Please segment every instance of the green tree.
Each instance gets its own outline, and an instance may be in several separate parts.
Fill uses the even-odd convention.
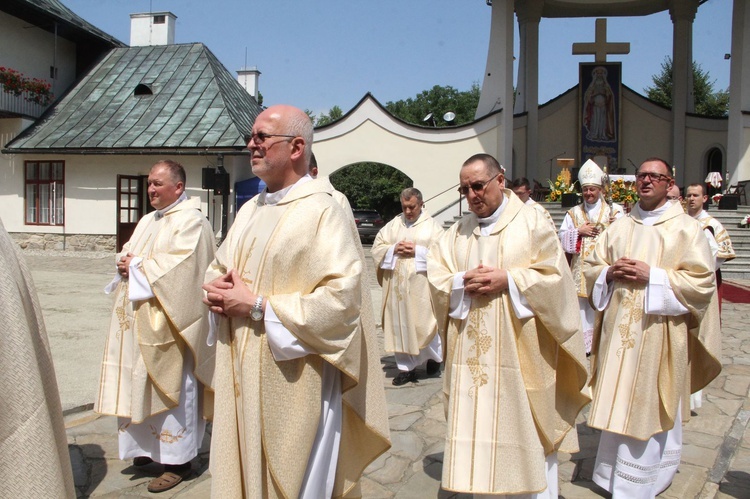
[[[362,208],[375,209],[383,216],[385,220],[389,220],[401,211],[399,197],[402,190],[413,185],[412,181],[400,171],[387,165],[369,162],[352,164],[330,175],[330,181],[335,187],[346,195],[353,208]]]
[[[342,110],[339,106],[335,105],[329,110],[328,114],[322,114],[316,117],[310,112],[306,111],[313,121],[316,126],[323,126],[333,122],[341,118],[344,114]]]
[[[701,115],[713,117],[727,116],[729,101],[729,91],[714,91],[715,80],[711,82],[709,73],[703,70],[699,64],[693,61],[693,85],[695,104],[695,112]],[[668,108],[672,108],[672,95],[673,81],[672,72],[673,62],[671,57],[667,56],[661,66],[661,73],[652,76],[653,86],[645,88],[648,98]]]
[[[468,91],[460,91],[450,86],[443,86],[435,85],[432,89],[423,91],[413,98],[386,103],[386,109],[400,119],[409,123],[424,126],[437,126],[460,125],[473,121],[479,100],[480,92],[479,84],[475,82]],[[457,116],[450,122],[444,121],[443,116],[448,112],[453,112]],[[425,122],[425,117],[431,114],[430,118]]]

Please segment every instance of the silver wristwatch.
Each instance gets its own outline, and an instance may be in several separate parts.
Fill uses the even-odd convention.
[[[258,296],[251,310],[250,315],[251,320],[255,321],[259,321],[263,319],[263,310],[262,305],[264,299],[262,295],[258,295]]]

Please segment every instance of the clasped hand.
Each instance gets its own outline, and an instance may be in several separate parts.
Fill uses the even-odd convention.
[[[480,264],[477,268],[467,271],[464,275],[464,291],[470,296],[475,296],[499,293],[508,289],[508,278],[506,270],[487,266]]]
[[[234,317],[248,317],[257,297],[247,286],[243,281],[239,273],[234,268],[231,271],[202,286],[203,290],[206,291],[203,301],[209,308],[213,312],[227,316]]]
[[[600,229],[594,224],[590,222],[586,222],[585,224],[581,225],[578,229],[578,234],[583,237],[595,237],[599,235]]]
[[[121,257],[117,263],[117,270],[120,275],[125,279],[129,278],[129,268],[131,261],[135,254],[128,252],[127,254]]]
[[[626,258],[620,258],[607,270],[607,282],[614,280],[642,283],[645,284],[649,282],[650,270],[650,266],[643,261]]]
[[[406,257],[415,257],[415,250],[416,246],[415,242],[409,241],[404,240],[399,242],[395,245],[394,252],[397,256]]]

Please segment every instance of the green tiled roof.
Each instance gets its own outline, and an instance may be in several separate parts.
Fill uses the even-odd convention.
[[[34,124],[7,145],[5,151],[15,153],[91,153],[102,152],[139,153],[145,150],[164,151],[180,150],[186,152],[243,150],[245,144],[244,137],[251,133],[252,124],[262,109],[203,43],[111,49],[107,56],[77,83],[65,96]]]

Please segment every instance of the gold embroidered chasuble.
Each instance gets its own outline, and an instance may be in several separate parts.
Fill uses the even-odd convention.
[[[433,246],[428,257],[428,274],[439,322],[447,320],[447,344],[444,389],[448,427],[444,457],[442,487],[450,491],[502,494],[536,493],[547,488],[545,456],[560,449],[566,435],[566,452],[578,451],[575,417],[589,399],[583,392],[587,377],[582,334],[573,281],[556,234],[544,216],[505,190],[509,200],[490,236],[482,238],[476,216],[472,214],[464,217],[450,228]],[[449,301],[454,274],[478,267],[480,260],[486,265],[506,269],[536,315],[518,320],[508,292],[473,298],[467,320],[448,318]]]
[[[595,220],[590,219],[582,204],[576,206],[567,212],[575,228],[590,222],[603,230],[596,237],[587,237],[579,236],[581,241],[580,248],[580,253],[572,254],[570,264],[572,275],[578,291],[578,296],[585,298],[588,297],[585,278],[582,269],[585,258],[593,252],[597,239],[610,224],[609,219],[618,214],[622,214],[618,207],[614,206],[612,208],[606,203],[602,201],[598,214]]]
[[[178,406],[181,387],[184,355],[194,355],[195,376],[204,384],[204,417],[210,417],[213,395],[207,388],[213,375],[214,349],[206,345],[208,314],[202,303],[202,284],[205,272],[214,255],[215,241],[210,225],[199,209],[201,200],[193,198],[177,204],[157,220],[153,211],[140,220],[131,238],[124,246],[117,259],[129,252],[143,258],[140,269],[150,284],[155,297],[133,303],[128,298],[128,280],[121,280],[115,291],[114,307],[101,370],[99,391],[94,410],[99,413],[132,418],[133,423],[140,423],[146,418]]]
[[[697,219],[704,230],[710,228],[711,232],[713,235],[719,248],[716,257],[726,261],[734,259],[736,255],[729,235],[724,227],[720,222],[710,215],[704,210],[699,215]]]
[[[533,200],[529,199],[525,204],[535,209],[541,213],[548,221],[551,225],[554,230],[558,230],[552,217],[546,208],[537,202]]]
[[[314,180],[296,186],[276,205],[263,205],[259,196],[244,205],[205,276],[208,282],[235,267],[253,292],[263,294],[285,328],[318,354],[277,362],[270,351],[263,323],[244,318],[222,318],[217,344],[216,405],[211,453],[212,495],[216,497],[298,497],[319,423],[321,407],[321,377],[324,361],[338,369],[342,380],[343,402],[342,430],[333,496],[339,497],[355,488],[365,467],[390,447],[386,404],[371,305],[361,303],[363,255],[350,214],[345,213],[331,196],[330,183]]]
[[[53,362],[41,308],[30,271],[17,245],[8,234],[0,220],[0,323],[0,391],[2,398],[0,413],[0,498],[75,498],[76,494],[61,404]]]
[[[712,257],[704,234],[696,221],[684,213],[679,204],[674,204],[651,226],[643,225],[638,209],[613,223],[600,237],[593,252],[585,262],[584,270],[589,292],[605,267],[624,257],[642,260],[650,266],[665,269],[676,298],[690,313],[678,316],[667,316],[644,313],[646,285],[613,281],[614,291],[604,312],[597,312],[591,360],[592,372],[591,386],[593,398],[588,424],[592,427],[645,440],[657,433],[672,429],[681,420],[677,410],[681,398],[683,410],[682,419],[689,419],[689,395],[707,385],[722,370],[719,359],[721,344]]]
[[[398,257],[395,268],[391,271],[380,268],[390,247],[401,241],[407,240],[427,248],[443,234],[443,229],[427,213],[422,212],[420,217],[408,228],[401,213],[380,230],[373,243],[372,250],[373,259],[375,263],[378,281],[383,289],[381,316],[383,326],[386,352],[397,352],[418,356],[421,350],[429,345],[437,331],[437,322],[433,312],[426,272],[417,272],[415,258]]]

